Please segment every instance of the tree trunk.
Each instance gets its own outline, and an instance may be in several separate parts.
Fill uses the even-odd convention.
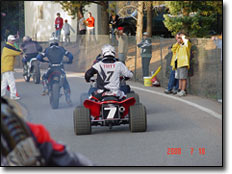
[[[78,43],[79,37],[79,33],[80,35],[79,30],[79,25],[80,15],[79,15],[82,11],[81,12],[82,8],[81,7],[77,9],[77,19],[76,17],[77,21],[76,32],[76,43]]]
[[[143,8],[144,4],[143,1],[138,1],[138,10],[137,8],[138,14],[137,23],[136,38],[136,42],[137,44],[141,42],[142,38],[143,28]],[[140,57],[140,50],[137,46],[137,52],[136,50],[137,58]]]
[[[147,24],[146,28],[147,26],[146,31],[148,32],[148,36],[151,37],[152,37],[152,1],[148,1],[146,2],[147,16]]]
[[[108,1],[103,3],[102,2],[101,9],[101,29],[99,33],[100,34],[105,35],[109,35],[109,14],[107,10],[108,10]]]

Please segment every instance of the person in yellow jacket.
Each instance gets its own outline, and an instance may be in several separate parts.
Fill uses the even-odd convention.
[[[177,68],[176,74],[176,78],[179,79],[179,92],[176,94],[179,96],[184,96],[186,95],[186,91],[188,74],[188,70],[190,67],[190,56],[191,44],[190,42],[183,33],[180,33],[179,37],[177,39],[178,44],[179,42],[179,47],[177,48],[176,53],[175,68]]]
[[[13,35],[9,35],[6,43],[2,50],[1,61],[1,96],[4,96],[6,93],[7,87],[9,84],[10,90],[10,98],[14,100],[17,100],[21,98],[18,96],[16,96],[16,88],[14,74],[14,69],[15,57],[23,53],[22,52],[22,51],[16,48],[14,44],[16,40],[15,36]]]
[[[171,68],[171,72],[170,75],[167,89],[165,89],[164,93],[169,94],[174,93],[172,94],[177,94],[179,87],[179,80],[175,78],[175,67],[176,53],[179,47],[179,43],[177,42],[174,44],[173,44],[170,51],[172,52],[172,56],[170,64]],[[179,36],[179,34],[177,34],[175,38],[176,38],[176,41]]]

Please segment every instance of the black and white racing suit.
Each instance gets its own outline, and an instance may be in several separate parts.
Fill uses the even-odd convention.
[[[97,89],[98,87],[97,93],[101,93],[101,94],[106,91],[116,96],[120,99],[124,97],[126,97],[125,96],[124,92],[120,90],[120,76],[131,78],[133,77],[133,73],[129,70],[128,69],[122,62],[118,61],[117,60],[116,58],[112,57],[104,57],[103,59],[92,66],[85,74],[85,79],[88,83],[89,82],[91,77],[95,74],[97,74]]]

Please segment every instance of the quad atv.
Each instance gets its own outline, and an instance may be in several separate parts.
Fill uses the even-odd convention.
[[[145,132],[147,128],[146,107],[140,103],[135,104],[136,102],[135,98],[132,97],[121,100],[114,96],[105,96],[102,100],[98,100],[98,99],[92,96],[90,99],[86,99],[83,104],[85,106],[77,106],[73,112],[74,130],[75,134],[78,135],[87,134],[91,134],[92,126],[108,126],[111,130],[113,126],[117,126],[123,124],[129,124],[130,132]]]

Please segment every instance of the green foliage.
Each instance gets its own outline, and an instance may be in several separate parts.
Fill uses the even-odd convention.
[[[7,36],[10,34],[16,35],[17,32],[19,32],[20,36],[20,40],[24,35],[25,34],[24,27],[24,2],[22,1],[1,1],[1,13],[7,14],[5,16],[1,15],[1,40],[6,40]]]
[[[116,4],[118,4],[114,1],[110,3],[109,4],[109,8],[107,9],[108,13],[111,13],[112,9],[115,13],[116,11]]]
[[[92,2],[86,1],[53,1],[56,3],[60,3],[61,6],[64,11],[68,12],[69,15],[72,16],[72,19],[76,19],[75,18],[79,16],[77,16],[78,12],[82,12],[81,13],[85,12],[85,5],[88,5]]]
[[[215,25],[217,25],[217,16],[220,16],[222,13],[222,2],[220,1],[170,1],[166,2],[166,4],[169,9],[170,15],[164,15],[165,20],[164,21],[165,26],[167,27],[169,31],[171,31],[173,36],[180,31],[184,31],[185,32],[191,37],[208,37],[213,28],[214,29],[215,29]]]

